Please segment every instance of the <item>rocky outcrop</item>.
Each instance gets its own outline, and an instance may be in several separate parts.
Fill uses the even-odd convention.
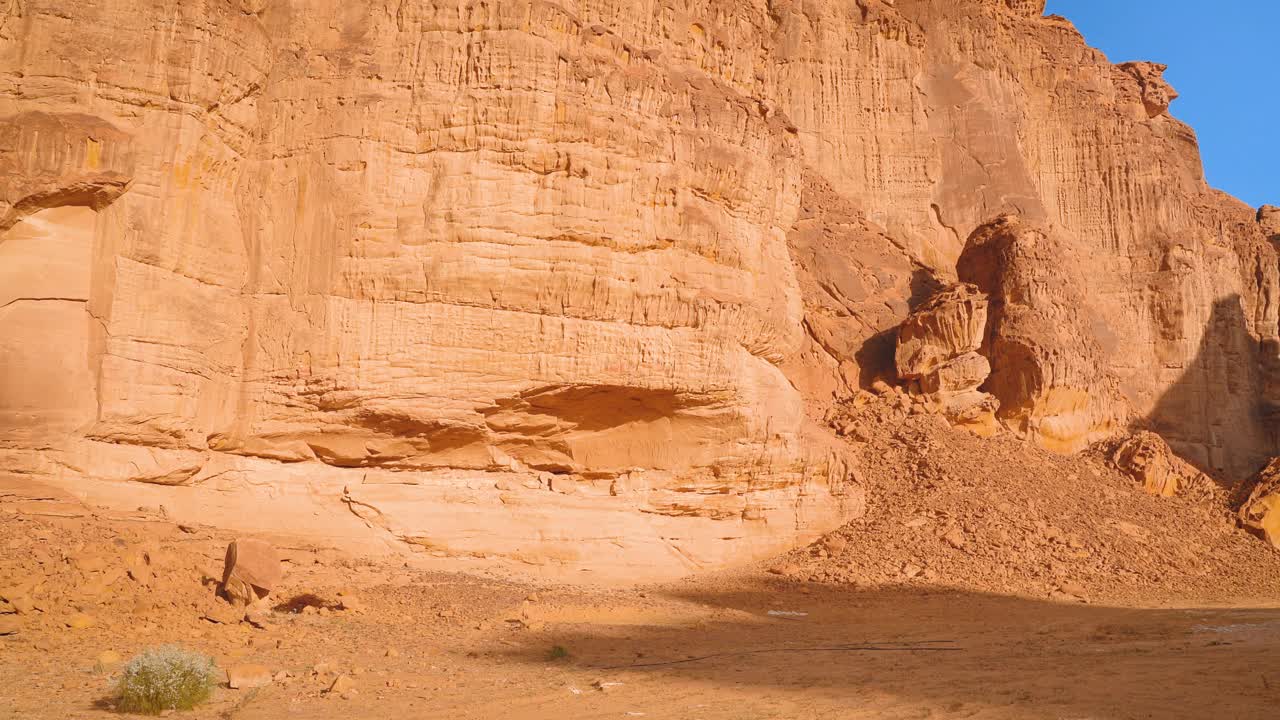
[[[988,297],[971,284],[957,284],[937,293],[909,316],[899,328],[895,357],[896,370],[899,377],[908,380],[919,380],[936,375],[937,368],[952,359],[977,352],[983,342],[988,312]]]
[[[1049,445],[1069,450],[1106,429],[1111,404],[1080,373],[1100,362],[1130,406],[1184,456],[1222,477],[1243,477],[1276,452],[1263,420],[1264,348],[1277,336],[1277,258],[1252,210],[1206,186],[1191,131],[1159,108],[1171,96],[1153,68],[1115,67],[1037,0],[883,0],[747,3],[707,0],[646,6],[608,2],[185,3],[24,0],[0,9],[0,463],[13,477],[51,482],[107,506],[163,505],[171,515],[240,529],[298,535],[370,550],[497,558],[574,573],[676,574],[760,556],[814,536],[862,511],[863,488],[843,446],[817,427],[826,406],[894,373],[894,328],[954,274],[967,237],[1002,212],[1048,227],[1065,254],[1088,260],[1070,304],[1034,303],[1000,317],[1002,343],[1026,349],[1028,361],[988,355],[997,386],[1035,368],[1001,412]],[[1061,346],[1066,329],[1035,325],[1068,318],[1101,352]],[[940,386],[972,382],[982,364],[972,357],[936,376]],[[1064,287],[1032,267],[1013,276]]]
[[[21,36],[1,44],[3,173],[7,176],[0,268],[8,294],[0,323],[7,361],[0,415],[6,468],[64,482],[95,501],[128,506],[154,498],[176,515],[233,527],[355,540],[354,546],[507,558],[571,571],[676,574],[768,553],[835,526],[862,510],[862,492],[844,449],[818,433],[780,365],[802,347],[801,301],[785,238],[798,216],[801,153],[794,126],[771,105],[688,58],[618,34],[631,20],[541,3],[325,6],[125,3],[109,7],[40,0],[7,8]],[[52,256],[54,272],[27,272]]]
[[[1274,245],[1280,243],[1280,207],[1268,205],[1264,205],[1258,209],[1257,218],[1262,234]]]
[[[1213,483],[1204,474],[1176,456],[1165,441],[1157,434],[1147,431],[1140,431],[1118,444],[1111,455],[1111,462],[1120,470],[1141,484],[1146,492],[1165,497],[1188,495],[1195,497],[1213,489]]]
[[[971,284],[957,284],[938,292],[908,317],[898,330],[895,362],[899,378],[908,382],[913,391],[924,396],[929,404],[939,409],[953,424],[971,429],[980,434],[993,434],[998,429],[994,414],[999,404],[994,397],[978,389],[989,376],[991,369],[988,359],[977,352],[983,343],[988,311],[988,298]]]
[[[1111,435],[1126,424],[1130,411],[1108,371],[1109,360],[1094,338],[1083,297],[1083,277],[1071,249],[1049,233],[1012,216],[1004,216],[979,228],[969,239],[957,265],[958,274],[990,297],[990,311],[981,353],[991,360],[991,375],[983,387],[999,400],[1001,419],[1043,447],[1072,453]]]
[[[1179,95],[1163,77],[1163,73],[1168,69],[1167,65],[1148,62],[1128,62],[1117,67],[1130,75],[1138,82],[1144,107],[1149,117],[1153,118],[1166,114],[1170,105]]]
[[[1245,527],[1258,533],[1278,549],[1280,549],[1280,458],[1272,460],[1247,486],[1248,492],[1240,506],[1239,517],[1241,522]]]
[[[788,359],[783,370],[804,396],[809,407],[819,409],[836,399],[849,397],[878,380],[894,378],[896,328],[909,315],[912,305],[923,301],[943,285],[935,274],[901,245],[900,241],[870,220],[865,212],[834,191],[831,184],[809,168],[802,174],[801,213],[787,235],[790,254],[796,270],[804,308],[803,323],[806,335],[800,352]]]

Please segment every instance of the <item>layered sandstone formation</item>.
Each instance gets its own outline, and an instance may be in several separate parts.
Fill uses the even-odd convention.
[[[1275,449],[1264,406],[1277,320],[1277,259],[1254,210],[1205,186],[1192,131],[1166,114],[1172,94],[1155,65],[1114,66],[1037,0],[661,1],[319,2],[252,0],[194,2],[25,0],[0,9],[0,459],[5,473],[57,483],[99,503],[163,506],[169,514],[238,528],[453,555],[499,557],[575,570],[673,574],[770,553],[860,513],[864,490],[842,446],[814,423],[829,403],[894,372],[894,329],[936,290],[954,281],[966,239],[996,216],[1012,212],[1088,265],[1065,282],[1037,255],[1019,273],[1044,292],[1032,315],[1070,295],[1071,330],[1088,339],[1087,362],[1105,369],[1131,413],[1197,466],[1226,478],[1251,474]],[[1001,405],[1052,445],[1071,450],[1105,430],[1111,399],[1050,381],[1034,407]],[[1059,348],[1060,334],[1027,338]],[[987,354],[998,385],[1003,360]],[[1058,367],[1077,367],[1066,345]]]
[[[992,435],[998,432],[995,415],[999,402],[994,396],[978,389],[988,380],[992,368],[987,356],[980,354],[988,321],[989,298],[972,284],[957,284],[937,293],[907,318],[898,330],[895,363],[898,377],[908,381],[913,392],[923,396],[955,425],[968,428],[980,434]]]

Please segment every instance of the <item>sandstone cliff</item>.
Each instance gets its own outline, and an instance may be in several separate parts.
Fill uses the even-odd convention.
[[[865,489],[847,452],[817,424],[827,404],[893,372],[893,329],[936,289],[953,281],[966,238],[995,216],[1014,212],[1089,263],[1071,284],[1094,355],[1124,397],[1088,395],[1089,407],[1118,403],[1198,467],[1230,480],[1255,471],[1276,448],[1265,417],[1266,349],[1277,347],[1277,257],[1253,209],[1206,187],[1192,131],[1165,112],[1173,93],[1154,64],[1114,66],[1036,0],[786,0],[400,2],[17,0],[0,10],[0,471],[55,482],[101,504],[162,505],[171,515],[259,531],[618,573],[674,574],[763,555],[818,534],[861,512]],[[1060,439],[1069,448],[1094,436],[1089,430]]]

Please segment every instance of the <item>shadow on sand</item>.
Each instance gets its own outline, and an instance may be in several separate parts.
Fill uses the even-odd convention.
[[[660,698],[638,693],[638,713],[661,707],[665,717],[832,717],[1261,718],[1280,702],[1280,668],[1274,661],[1280,646],[1280,609],[1135,609],[1059,603],[970,592],[915,587],[860,590],[763,580],[744,589],[664,593],[702,615],[672,616],[665,623],[639,611],[631,623],[615,608],[599,622],[559,622],[549,613],[549,637],[571,654],[561,665],[597,674],[602,682],[660,690]],[[532,645],[495,651],[515,662],[547,664],[547,646]],[[713,710],[733,696],[741,714],[725,715]]]

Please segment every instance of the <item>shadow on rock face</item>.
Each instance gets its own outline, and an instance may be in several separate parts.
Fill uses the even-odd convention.
[[[1249,332],[1240,298],[1234,294],[1215,301],[1194,359],[1183,368],[1177,381],[1164,392],[1145,419],[1145,425],[1164,437],[1176,453],[1228,487],[1260,469],[1275,452],[1276,436],[1273,419],[1274,407],[1268,397],[1267,387],[1280,379],[1273,357],[1269,362],[1266,350],[1275,355],[1274,343],[1259,343]]]
[[[859,387],[868,388],[877,380],[896,377],[894,358],[898,337],[899,326],[895,325],[866,338],[854,354],[854,359],[859,369]],[[947,286],[926,268],[917,268],[912,272],[909,287],[908,308],[913,311]]]
[[[909,310],[914,311],[938,292],[945,288],[947,284],[940,280],[931,272],[924,268],[916,268],[911,274],[910,289],[911,294],[908,301]]]

